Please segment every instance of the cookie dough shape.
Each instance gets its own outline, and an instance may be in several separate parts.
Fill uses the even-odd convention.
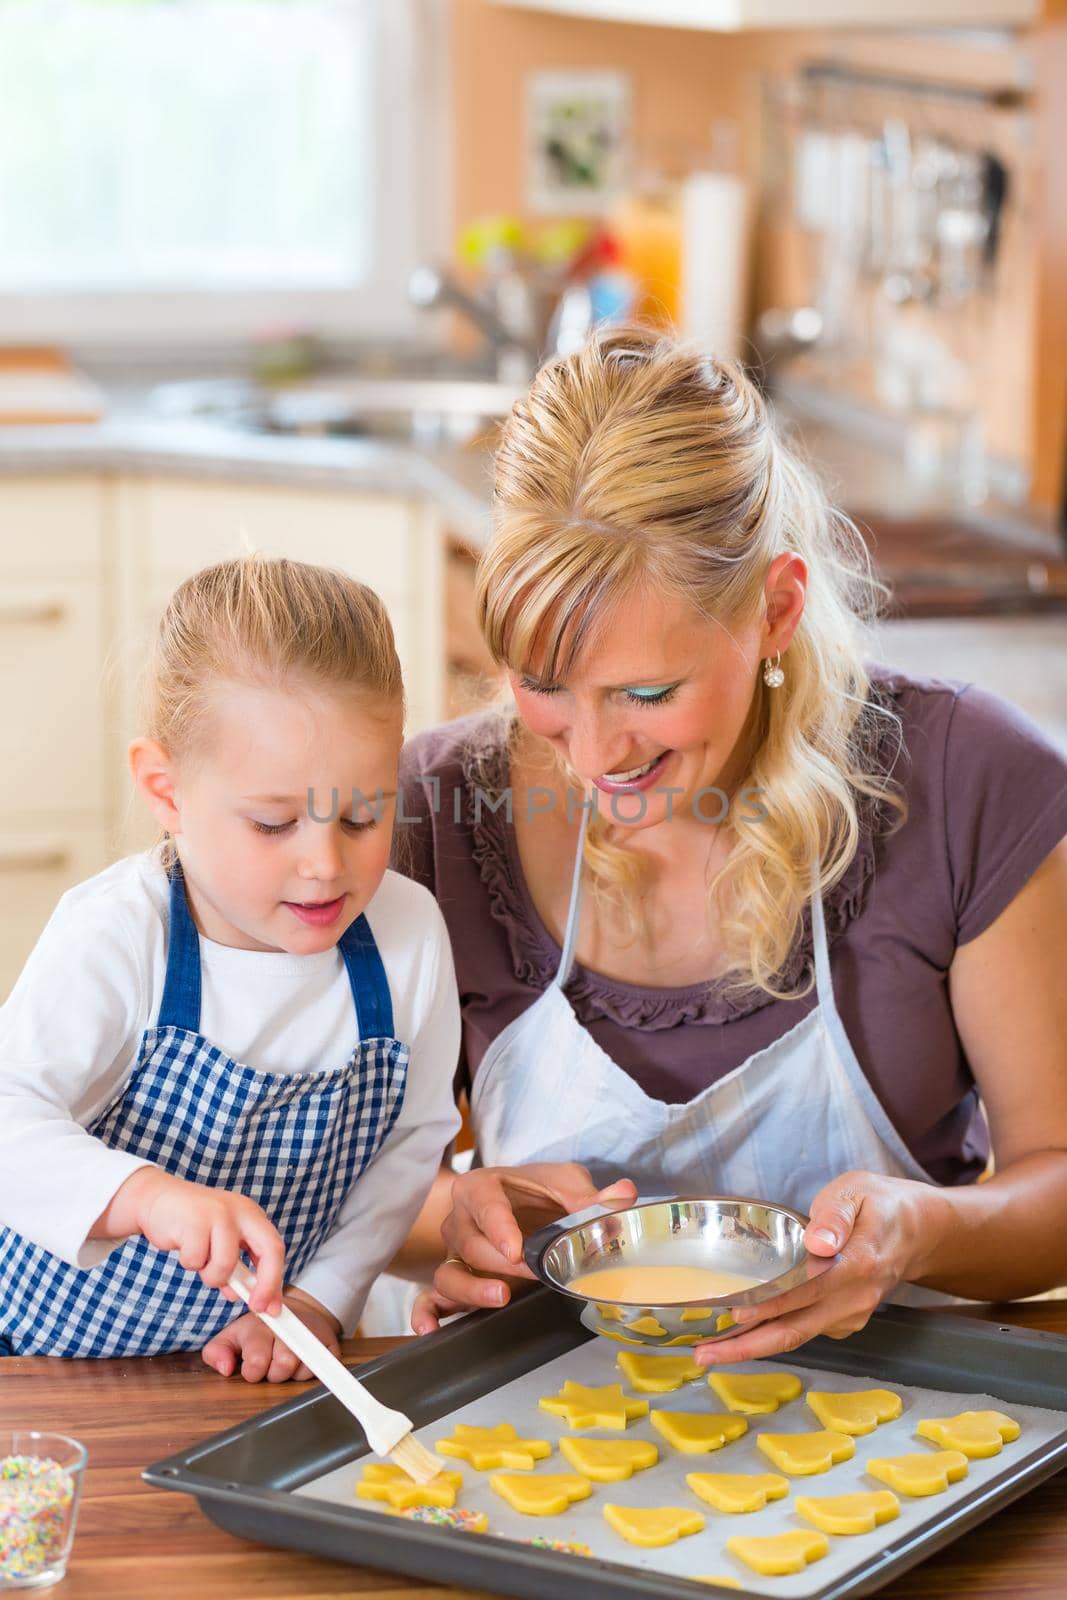
[[[900,1504],[895,1494],[887,1489],[882,1491],[860,1492],[834,1497],[820,1497],[798,1496],[794,1508],[799,1515],[823,1533],[838,1535],[853,1535],[871,1532],[879,1525],[896,1519],[900,1512]]]
[[[462,1474],[454,1471],[442,1471],[426,1485],[416,1484],[401,1467],[390,1463],[372,1462],[364,1465],[361,1479],[356,1486],[357,1498],[386,1502],[395,1510],[404,1510],[416,1506],[454,1507],[457,1493],[462,1486]]]
[[[642,1440],[593,1440],[565,1436],[559,1441],[560,1452],[572,1467],[585,1476],[597,1482],[615,1482],[630,1478],[634,1472],[654,1466],[660,1457],[656,1444]]]
[[[551,1456],[551,1447],[547,1440],[520,1439],[512,1425],[505,1423],[489,1428],[456,1424],[451,1437],[436,1441],[434,1448],[441,1455],[466,1461],[477,1470],[505,1468],[512,1470],[532,1470],[536,1461]]]
[[[666,1334],[668,1330],[653,1315],[645,1315],[627,1324],[628,1330],[642,1335],[653,1336],[661,1336]]]
[[[1018,1438],[1021,1430],[1019,1424],[1003,1413],[994,1410],[964,1412],[949,1418],[920,1420],[916,1430],[918,1436],[939,1444],[948,1450],[956,1450],[973,1459],[990,1457],[999,1454],[1005,1442],[1011,1442]]]
[[[717,1450],[747,1432],[748,1424],[741,1418],[724,1414],[706,1414],[656,1410],[651,1413],[651,1425],[676,1449],[685,1454],[700,1454]]]
[[[864,1435],[874,1432],[877,1426],[900,1416],[903,1408],[901,1396],[884,1389],[838,1393],[810,1390],[806,1397],[807,1403],[824,1427],[851,1435]]]
[[[856,1450],[852,1437],[836,1431],[827,1430],[813,1433],[779,1434],[757,1434],[757,1445],[776,1467],[786,1473],[797,1476],[806,1476],[828,1471],[832,1465],[852,1458]]]
[[[709,1309],[694,1308],[683,1311],[680,1316],[681,1323],[695,1323],[707,1321],[711,1318],[713,1312]]]
[[[607,1321],[624,1321],[624,1316],[623,1311],[620,1307],[609,1304],[599,1303],[595,1303],[597,1311],[602,1318]]]
[[[704,1376],[705,1370],[688,1356],[642,1355],[631,1352],[623,1352],[617,1358],[617,1365],[634,1388],[643,1393],[665,1393],[679,1389],[684,1383],[691,1382]]]
[[[789,1480],[777,1474],[726,1474],[693,1472],[686,1475],[687,1485],[697,1496],[718,1511],[731,1514],[749,1513],[763,1509],[769,1501],[785,1498],[790,1492]]]
[[[764,1576],[776,1576],[802,1572],[808,1564],[823,1558],[829,1552],[829,1542],[822,1533],[805,1530],[798,1530],[771,1536],[733,1536],[726,1541],[726,1548],[757,1573]]]
[[[529,1476],[518,1474],[496,1473],[489,1478],[491,1488],[521,1514],[535,1516],[550,1516],[564,1513],[573,1502],[587,1498],[591,1493],[591,1484],[586,1477],[575,1474],[549,1474]]]
[[[969,1473],[967,1458],[957,1450],[946,1450],[934,1453],[918,1453],[892,1458],[871,1458],[866,1465],[866,1472],[898,1493],[910,1497],[922,1497],[944,1492],[950,1483],[963,1479]]]
[[[549,1413],[562,1417],[570,1428],[600,1427],[625,1429],[629,1421],[648,1414],[650,1404],[644,1400],[632,1399],[624,1395],[621,1386],[617,1384],[600,1387],[588,1387],[566,1379],[558,1395],[539,1399],[539,1407]]]
[[[684,1334],[676,1336],[665,1341],[665,1346],[694,1346],[702,1342],[701,1336],[690,1334]]]
[[[780,1405],[794,1399],[800,1394],[802,1386],[800,1378],[793,1374],[785,1373],[751,1374],[729,1374],[714,1372],[708,1378],[709,1386],[731,1411],[747,1414],[768,1414],[777,1410]]]
[[[604,1517],[611,1527],[632,1545],[647,1548],[660,1547],[675,1543],[678,1539],[703,1531],[706,1520],[701,1513],[680,1507],[635,1508],[606,1502],[602,1508]]]

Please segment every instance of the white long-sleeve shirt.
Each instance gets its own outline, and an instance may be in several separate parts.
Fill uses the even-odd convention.
[[[118,1188],[145,1160],[106,1146],[86,1130],[123,1087],[136,1068],[143,1032],[157,1020],[165,978],[170,885],[155,851],[120,861],[63,896],[0,1014],[0,1221],[80,1269],[95,1266],[122,1242],[86,1237]],[[426,889],[389,870],[365,911],[388,977],[396,1037],[411,1047],[405,1098],[393,1130],[350,1190],[327,1240],[293,1282],[325,1305],[350,1333],[371,1284],[405,1239],[459,1123],[451,1090],[459,1045],[459,1008],[448,933],[436,903]],[[201,937],[201,1033],[234,1059],[262,1072],[288,1074],[344,1068],[358,1040],[356,1013],[344,959],[337,948],[305,956],[228,948]]]

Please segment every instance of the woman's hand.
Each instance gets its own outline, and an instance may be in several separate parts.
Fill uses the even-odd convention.
[[[209,1341],[202,1351],[202,1360],[226,1378],[239,1371],[242,1378],[251,1383],[263,1380],[274,1383],[290,1380],[303,1381],[314,1376],[294,1353],[255,1315],[248,1313],[236,1319]],[[340,1356],[340,1323],[316,1299],[297,1289],[291,1288],[284,1292],[284,1302],[334,1355]]]
[[[441,1229],[449,1258],[436,1270],[432,1288],[419,1295],[412,1314],[412,1329],[421,1335],[436,1330],[441,1317],[472,1308],[499,1306],[511,1299],[512,1287],[508,1280],[533,1279],[523,1260],[523,1236],[556,1219],[597,1203],[630,1205],[636,1198],[636,1187],[626,1178],[597,1191],[587,1169],[577,1164],[542,1163],[515,1168],[480,1168],[455,1178],[452,1193],[452,1208]]]
[[[859,1171],[846,1173],[823,1188],[813,1202],[804,1241],[809,1254],[826,1262],[816,1266],[808,1282],[758,1306],[737,1309],[733,1314],[743,1332],[694,1348],[694,1358],[703,1365],[727,1364],[791,1352],[818,1334],[842,1339],[864,1327],[875,1309],[900,1281],[921,1277],[926,1257],[940,1244],[945,1215],[935,1188],[918,1182]]]

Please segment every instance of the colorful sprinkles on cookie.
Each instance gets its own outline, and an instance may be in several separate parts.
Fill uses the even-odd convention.
[[[537,1548],[584,1557],[591,1557],[593,1553],[592,1548],[581,1542],[556,1539],[549,1538],[545,1536],[538,1536],[520,1541],[523,1544]]]
[[[0,1585],[37,1576],[62,1560],[67,1539],[69,1514],[74,1494],[74,1483],[70,1473],[52,1459],[14,1455],[0,1459]]]
[[[484,1533],[488,1531],[489,1522],[486,1513],[459,1508],[450,1508],[439,1506],[416,1505],[408,1508],[399,1514],[410,1520],[435,1526],[454,1528],[470,1533]]]

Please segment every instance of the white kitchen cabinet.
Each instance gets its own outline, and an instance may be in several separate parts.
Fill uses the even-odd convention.
[[[515,9],[537,10],[600,20],[721,31],[838,26],[916,26],[1023,25],[1039,19],[1042,0],[495,0],[499,4]]]
[[[47,829],[39,819],[37,828],[0,829],[0,1002],[7,996],[35,943],[65,890],[97,873],[108,861],[108,835],[105,826],[75,828],[59,825]]]
[[[95,475],[54,476],[28,475],[0,479],[0,721],[0,999],[6,994],[62,890],[106,865],[108,828],[115,798],[106,733],[109,690],[107,644],[111,601],[106,486]]]

